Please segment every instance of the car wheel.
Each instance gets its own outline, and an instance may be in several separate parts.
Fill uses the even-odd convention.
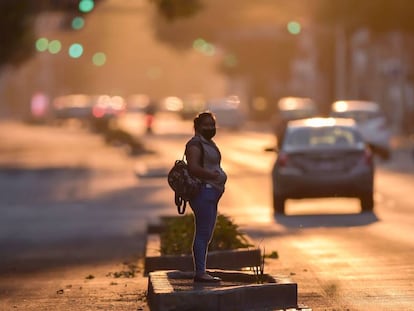
[[[374,207],[374,202],[373,195],[371,194],[369,195],[367,195],[360,197],[361,208],[362,212],[365,212],[372,211]]]
[[[274,211],[275,213],[280,214],[285,214],[285,198],[279,195],[274,195],[273,199]]]

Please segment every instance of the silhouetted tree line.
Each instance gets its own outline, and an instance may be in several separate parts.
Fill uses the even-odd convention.
[[[334,51],[336,34],[335,30],[338,26],[345,32],[345,36],[349,38],[356,29],[365,28],[370,30],[374,36],[393,31],[398,31],[406,33],[414,33],[414,20],[411,16],[414,6],[413,0],[315,0],[311,1],[299,0],[274,0],[274,5],[284,11],[285,15],[295,19],[298,15],[296,11],[297,7],[307,5],[310,9],[306,12],[319,29],[325,29],[325,33],[316,37],[320,56],[318,60],[320,71],[326,74],[326,81],[332,84],[328,88],[328,102],[334,95],[334,86],[332,82],[335,78],[334,71],[335,55]],[[257,36],[240,41],[234,40],[222,41],[224,48],[232,54],[237,62],[237,66],[228,66],[224,62],[220,68],[227,76],[246,76],[250,78],[251,86],[254,93],[269,98],[275,97],[269,87],[270,80],[280,86],[290,78],[291,60],[297,57],[299,52],[297,48],[298,36],[280,35],[270,38]],[[174,0],[149,0],[157,5],[159,19],[154,23],[158,39],[179,49],[190,48],[194,39],[200,36],[212,42],[219,42],[223,32],[230,31],[238,26],[231,24],[232,17],[240,11],[234,6],[260,6],[260,1],[234,1],[232,10],[227,6],[223,14],[226,18],[214,16],[210,16],[208,25],[194,23],[192,27],[184,27],[177,25],[176,21],[195,16],[207,7],[213,5],[211,0],[178,1]],[[290,92],[282,86],[281,91]],[[279,93],[283,96],[288,94]]]
[[[78,12],[78,7],[80,0],[0,0],[0,68],[6,64],[17,65],[24,61],[33,55],[34,51],[34,44],[35,40],[34,25],[35,18],[37,14],[47,11],[62,11],[71,14]],[[104,0],[95,0],[95,7]]]

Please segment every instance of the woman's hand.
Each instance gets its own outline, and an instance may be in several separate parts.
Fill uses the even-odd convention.
[[[216,170],[212,172],[212,179],[214,180],[219,178],[220,176],[220,172],[217,170]]]

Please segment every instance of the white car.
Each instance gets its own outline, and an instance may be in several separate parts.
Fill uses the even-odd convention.
[[[213,100],[209,100],[206,105],[206,110],[213,112],[216,118],[217,125],[222,128],[227,128],[235,130],[239,129],[243,126],[246,121],[247,117],[246,113],[240,103],[239,97],[234,95],[223,98]]]
[[[335,102],[332,104],[331,115],[333,117],[352,118],[356,121],[358,129],[362,135],[364,139],[369,145],[374,152],[384,159],[389,159],[391,154],[390,137],[391,139],[391,130],[387,124],[386,116],[382,113],[379,104],[373,101],[353,100],[341,100]]]
[[[277,144],[280,145],[282,144],[283,138],[286,128],[286,126],[289,121],[301,119],[314,117],[318,115],[318,110],[316,104],[313,99],[306,97],[299,97],[289,96],[287,97],[283,97],[278,100],[277,106],[271,117],[271,125],[273,129],[277,139]]]

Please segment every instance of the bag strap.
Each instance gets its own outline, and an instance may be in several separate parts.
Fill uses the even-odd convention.
[[[175,203],[177,207],[178,214],[182,215],[184,214],[186,209],[187,201],[182,198],[176,194],[175,195]],[[200,138],[199,142],[201,150],[201,166],[204,167],[204,148],[201,140]],[[185,150],[184,153],[182,157],[183,162],[185,158]]]
[[[179,213],[181,215],[185,213],[187,201],[183,200],[181,197],[176,194],[175,195],[175,203],[177,207],[178,215]]]

